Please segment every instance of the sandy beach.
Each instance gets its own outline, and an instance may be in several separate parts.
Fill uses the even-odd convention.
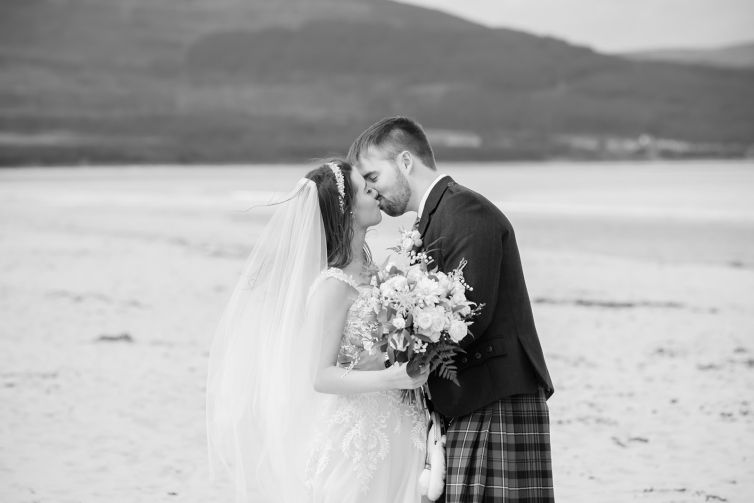
[[[18,169],[0,170],[0,500],[7,503],[150,502],[229,502],[233,498],[225,480],[210,484],[204,434],[204,392],[207,356],[212,333],[246,257],[271,210],[256,206],[291,188],[306,166],[206,167],[155,167]],[[556,495],[561,502],[754,502],[754,243],[754,163],[701,161],[692,163],[616,164],[447,165],[445,171],[496,202],[515,225],[539,333],[557,392],[549,399]],[[413,215],[387,221],[367,236],[378,259]]]

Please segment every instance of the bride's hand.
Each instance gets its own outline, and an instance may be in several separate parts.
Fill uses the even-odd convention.
[[[407,365],[402,363],[397,363],[384,370],[389,389],[415,389],[420,387],[426,383],[429,375],[429,366],[427,365],[420,367],[420,372],[417,376],[413,377],[410,376],[407,371]]]
[[[354,368],[355,370],[368,371],[385,370],[385,354],[379,351],[375,350],[374,353],[364,350],[359,354],[358,363]]]

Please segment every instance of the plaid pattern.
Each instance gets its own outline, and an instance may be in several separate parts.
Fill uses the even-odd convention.
[[[549,414],[544,392],[541,390],[536,394],[507,397],[486,407],[452,421],[448,428],[446,449],[447,467],[445,503],[533,502],[554,502],[549,429]]]

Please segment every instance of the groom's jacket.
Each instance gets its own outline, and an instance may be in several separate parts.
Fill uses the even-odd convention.
[[[434,407],[445,416],[455,417],[464,415],[507,396],[534,393],[541,387],[549,398],[553,388],[536,329],[513,228],[502,212],[484,197],[458,184],[446,176],[435,185],[428,196],[418,228],[422,236],[423,250],[431,256],[439,270],[448,272],[458,266],[462,259],[468,260],[464,272],[465,281],[474,289],[466,297],[473,302],[486,304],[470,328],[473,336],[468,336],[460,343],[466,352],[457,356],[459,386],[432,373],[428,382]]]

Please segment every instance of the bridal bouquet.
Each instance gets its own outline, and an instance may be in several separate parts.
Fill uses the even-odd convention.
[[[419,232],[415,230],[402,230],[400,245],[390,249],[395,252],[376,276],[375,285],[379,291],[376,309],[382,329],[380,349],[387,354],[390,363],[404,362],[408,364],[408,373],[413,376],[419,373],[419,366],[429,365],[431,373],[437,370],[439,375],[458,384],[455,355],[464,351],[458,343],[467,336],[473,318],[484,307],[467,300],[466,292],[473,289],[464,281],[463,271],[467,261],[462,261],[458,268],[446,273],[431,267],[431,260],[426,253],[417,250],[422,244]],[[413,401],[417,398],[412,392],[405,397]]]

